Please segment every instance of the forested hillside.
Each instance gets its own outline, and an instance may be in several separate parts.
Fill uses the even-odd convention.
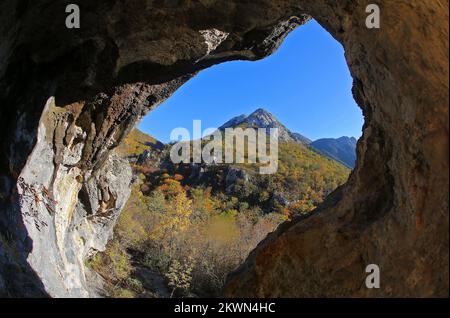
[[[279,143],[279,165],[277,173],[272,175],[259,175],[256,165],[244,164],[174,164],[170,161],[168,144],[162,148],[160,143],[138,131],[133,131],[118,152],[131,160],[136,178],[131,196],[115,228],[115,236],[105,253],[99,253],[90,260],[89,265],[104,278],[107,292],[112,296],[123,297],[219,296],[227,274],[241,264],[248,254],[262,239],[282,222],[299,215],[311,212],[326,196],[347,179],[350,170],[337,162],[319,154],[304,143],[291,138]]]

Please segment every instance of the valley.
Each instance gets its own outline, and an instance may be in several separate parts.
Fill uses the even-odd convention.
[[[217,130],[221,132],[228,128],[275,128],[279,129],[278,170],[274,175],[263,175],[259,173],[258,164],[246,163],[173,163],[169,156],[171,144],[164,144],[136,129],[127,138],[117,151],[120,156],[130,161],[134,174],[132,193],[116,225],[114,238],[104,253],[98,253],[88,261],[88,266],[101,275],[106,293],[113,297],[215,297],[220,296],[228,274],[238,267],[258,244],[263,239],[280,224],[309,214],[333,191],[347,180],[350,170],[339,162],[324,155],[309,145],[311,141],[306,137],[291,132],[271,114],[259,108],[250,115],[232,119]]]

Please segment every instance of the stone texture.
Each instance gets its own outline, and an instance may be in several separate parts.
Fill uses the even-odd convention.
[[[28,234],[33,240],[33,247],[26,260],[41,278],[49,295],[64,297],[89,297],[85,277],[84,260],[95,251],[104,250],[111,235],[116,220],[129,195],[132,173],[127,161],[110,154],[98,169],[83,169],[76,165],[82,160],[82,151],[88,135],[82,132],[81,128],[73,125],[64,110],[55,108],[54,98],[50,98],[40,121],[36,145],[18,179],[19,206]],[[74,132],[74,136],[68,137],[68,131]],[[66,132],[66,134],[59,133],[59,129]]]
[[[234,189],[232,188],[239,182],[245,185],[249,183],[250,179],[250,177],[248,173],[243,169],[242,169],[235,167],[231,166],[227,168],[225,179],[225,183],[226,193],[229,194],[233,193]]]
[[[8,296],[88,296],[83,261],[94,249],[102,249],[126,195],[126,180],[119,174],[125,171],[111,152],[142,116],[167,98],[181,85],[200,70],[221,62],[237,59],[255,60],[271,54],[289,31],[313,17],[343,45],[354,82],[353,93],[365,116],[364,134],[358,145],[358,162],[348,183],[333,193],[314,215],[283,225],[258,246],[239,271],[230,277],[224,293],[229,296],[448,296],[448,1],[378,0],[382,11],[381,30],[368,30],[364,25],[368,0],[262,0],[257,2],[208,0],[116,0],[78,1],[82,11],[81,30],[64,28],[66,1],[35,0],[3,0],[0,4],[0,246],[0,294]],[[365,266],[370,263],[380,264],[382,272],[382,289],[369,290],[364,287]],[[105,223],[101,221],[108,212],[114,217]]]

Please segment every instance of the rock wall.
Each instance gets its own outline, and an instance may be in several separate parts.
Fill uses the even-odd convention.
[[[321,22],[345,47],[347,61],[354,79],[353,93],[365,116],[364,134],[358,145],[358,159],[356,167],[347,184],[335,192],[312,217],[286,224],[260,244],[239,271],[230,277],[225,293],[229,296],[294,297],[411,297],[448,296],[448,183],[448,1],[390,1],[379,1],[381,12],[381,30],[369,30],[364,27],[366,1],[330,1],[328,6],[323,4],[328,1],[315,1],[308,12]],[[368,264],[377,264],[381,272],[381,289],[368,289],[365,284],[366,274],[365,269]]]
[[[357,166],[348,183],[336,191],[313,216],[286,224],[261,243],[241,268],[229,278],[225,294],[232,296],[448,296],[448,1],[379,0],[382,14],[381,29],[366,29],[366,0],[295,0],[227,1],[153,0],[77,1],[81,9],[81,29],[65,29],[66,1],[35,0],[3,0],[0,4],[0,169],[0,294],[8,296],[89,296],[85,276],[84,260],[90,253],[103,249],[122,206],[128,195],[129,171],[112,151],[142,116],[167,98],[181,85],[199,71],[214,64],[236,59],[256,60],[267,56],[275,50],[289,31],[314,17],[343,45],[354,82],[353,93],[365,116],[364,136],[359,143]],[[369,290],[364,287],[365,265],[375,263],[381,267],[382,289]]]
[[[83,169],[77,165],[81,160],[88,136],[76,122],[71,120],[65,110],[55,108],[54,98],[49,98],[39,124],[37,142],[20,175],[17,184],[19,199],[19,206],[28,234],[33,240],[33,248],[28,257],[28,263],[39,275],[49,295],[69,297],[88,297],[84,260],[93,253],[104,250],[111,235],[115,221],[129,196],[132,173],[128,162],[111,154],[98,169]]]

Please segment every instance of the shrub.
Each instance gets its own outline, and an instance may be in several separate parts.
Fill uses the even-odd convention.
[[[179,290],[183,293],[186,293],[189,289],[191,285],[192,276],[191,275],[193,267],[192,259],[188,258],[184,263],[181,263],[177,260],[173,260],[166,274],[166,278],[168,279],[168,286],[172,289],[171,293],[171,297],[174,295],[175,291]]]

